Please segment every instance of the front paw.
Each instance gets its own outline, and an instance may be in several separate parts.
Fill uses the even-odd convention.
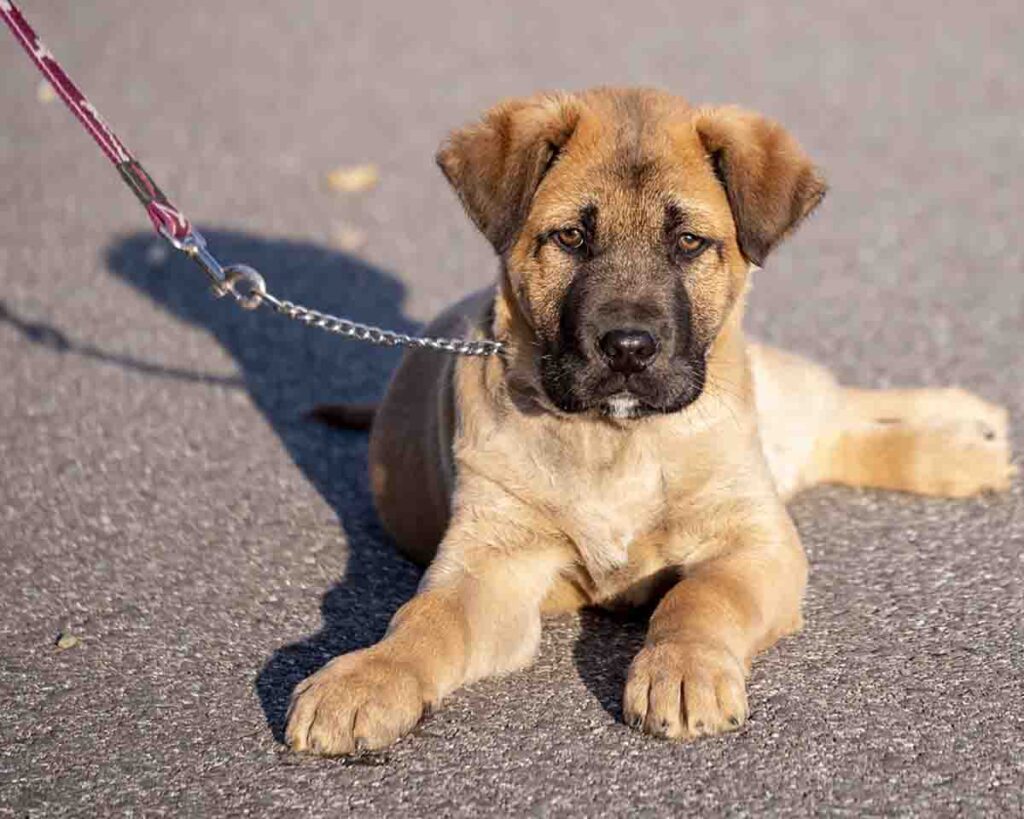
[[[407,665],[375,655],[371,649],[351,653],[337,658],[301,683],[294,691],[287,719],[286,740],[293,750],[327,756],[341,755],[384,748],[412,729],[422,716],[424,704],[421,682]]]
[[[688,739],[736,730],[747,718],[747,704],[743,664],[728,651],[711,643],[666,642],[647,646],[640,651],[631,665],[624,694],[623,709],[627,724],[652,735],[676,739]]]

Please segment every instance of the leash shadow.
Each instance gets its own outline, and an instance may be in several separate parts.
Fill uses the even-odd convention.
[[[276,649],[259,672],[254,685],[268,724],[277,740],[283,740],[284,723],[291,692],[298,683],[336,655],[372,644],[382,635],[393,612],[414,593],[420,570],[400,557],[376,519],[367,483],[367,434],[332,430],[304,416],[318,402],[371,400],[380,396],[401,353],[397,350],[352,343],[263,311],[258,317],[208,294],[202,272],[179,254],[163,252],[162,242],[145,233],[122,238],[106,251],[108,269],[177,318],[204,328],[234,357],[240,372],[238,387],[244,388],[284,444],[291,458],[334,511],[347,536],[348,556],[346,574],[321,597],[321,629],[313,635]],[[204,230],[211,248],[223,261],[243,261],[266,273],[274,292],[290,300],[340,312],[391,329],[412,333],[419,328],[400,311],[405,288],[395,277],[350,255],[310,243],[265,238],[239,232]],[[49,339],[53,334],[29,325],[24,331]],[[103,356],[100,350],[69,350],[80,354]],[[140,362],[106,359],[136,369]],[[181,373],[156,371],[153,375],[181,377]]]
[[[62,355],[72,355],[119,367],[146,375],[225,388],[241,389],[245,386],[240,378],[197,372],[188,369],[172,367],[148,361],[133,355],[107,351],[91,343],[77,340],[56,325],[46,321],[35,320],[21,315],[0,297],[0,322],[14,329],[30,342]]]

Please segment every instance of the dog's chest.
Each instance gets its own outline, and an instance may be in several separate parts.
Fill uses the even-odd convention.
[[[581,561],[596,581],[625,567],[630,562],[630,548],[639,538],[660,526],[663,522],[666,502],[665,475],[661,459],[647,446],[632,446],[610,451],[582,446],[578,451],[565,453],[560,462],[550,467],[560,473],[559,491],[548,500],[559,526],[573,542],[579,553]]]

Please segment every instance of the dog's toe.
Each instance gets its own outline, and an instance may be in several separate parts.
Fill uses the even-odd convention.
[[[747,704],[742,665],[725,650],[711,645],[664,643],[646,647],[636,657],[631,667],[624,696],[623,707],[625,721],[631,726],[655,736],[676,739],[689,739],[735,730],[746,720]]]
[[[419,680],[404,665],[372,656],[369,652],[358,652],[335,659],[296,689],[287,720],[286,739],[292,750],[326,756],[344,755],[385,748],[414,727],[423,713],[423,702]]]

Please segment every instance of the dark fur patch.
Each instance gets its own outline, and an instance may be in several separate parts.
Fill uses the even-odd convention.
[[[682,227],[685,222],[685,218],[682,210],[675,202],[670,202],[665,205],[665,213],[663,223],[663,228],[667,237],[674,237],[677,231]]]
[[[598,213],[598,208],[596,204],[591,203],[581,208],[579,214],[580,224],[585,234],[588,243],[592,248],[597,241]]]

